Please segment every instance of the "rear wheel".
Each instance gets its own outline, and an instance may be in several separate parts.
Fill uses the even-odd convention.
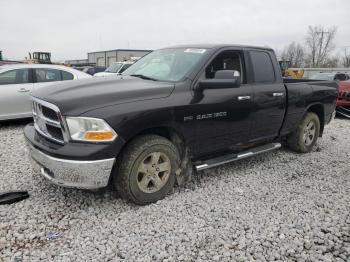
[[[164,137],[153,135],[146,135],[133,140],[123,152],[118,162],[119,166],[118,170],[113,174],[114,178],[114,185],[123,198],[127,199],[137,204],[146,204],[154,202],[165,197],[173,187],[175,182],[175,173],[179,164],[179,158],[177,150],[173,143]]]
[[[289,147],[293,150],[297,152],[304,153],[310,152],[316,143],[320,133],[320,122],[318,116],[314,113],[308,112],[303,119],[296,130],[288,137],[287,142]]]

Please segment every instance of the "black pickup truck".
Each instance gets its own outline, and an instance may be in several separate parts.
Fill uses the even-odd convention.
[[[63,82],[35,92],[32,96],[34,122],[25,127],[25,135],[30,149],[30,153],[42,175],[55,184],[86,189],[103,188],[112,182],[121,196],[138,204],[147,204],[163,198],[172,188],[176,182],[180,184],[189,179],[193,171],[205,169],[279,148],[284,143],[297,152],[310,152],[334,114],[337,91],[337,84],[331,81],[283,80],[274,52],[268,48],[227,45],[193,45],[173,47],[157,50],[145,56],[130,67],[120,76]]]

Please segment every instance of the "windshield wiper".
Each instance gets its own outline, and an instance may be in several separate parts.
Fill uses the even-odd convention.
[[[142,79],[156,81],[157,81],[159,80],[151,77],[150,77],[140,74],[132,74],[129,76],[138,77]]]

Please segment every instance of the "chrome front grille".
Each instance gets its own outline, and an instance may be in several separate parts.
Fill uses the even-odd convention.
[[[42,100],[32,97],[32,109],[34,121],[34,126],[38,133],[45,137],[58,143],[62,144],[67,141],[66,136],[66,130],[62,116],[58,107],[52,104]]]

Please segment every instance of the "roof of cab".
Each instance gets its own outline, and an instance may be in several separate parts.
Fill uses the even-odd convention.
[[[266,50],[273,51],[273,49],[269,47],[265,46],[267,47],[245,45],[241,45],[223,44],[188,44],[186,45],[179,45],[171,46],[163,48],[161,49],[172,48],[192,48],[211,49],[218,49],[230,47],[231,48],[256,49]]]

